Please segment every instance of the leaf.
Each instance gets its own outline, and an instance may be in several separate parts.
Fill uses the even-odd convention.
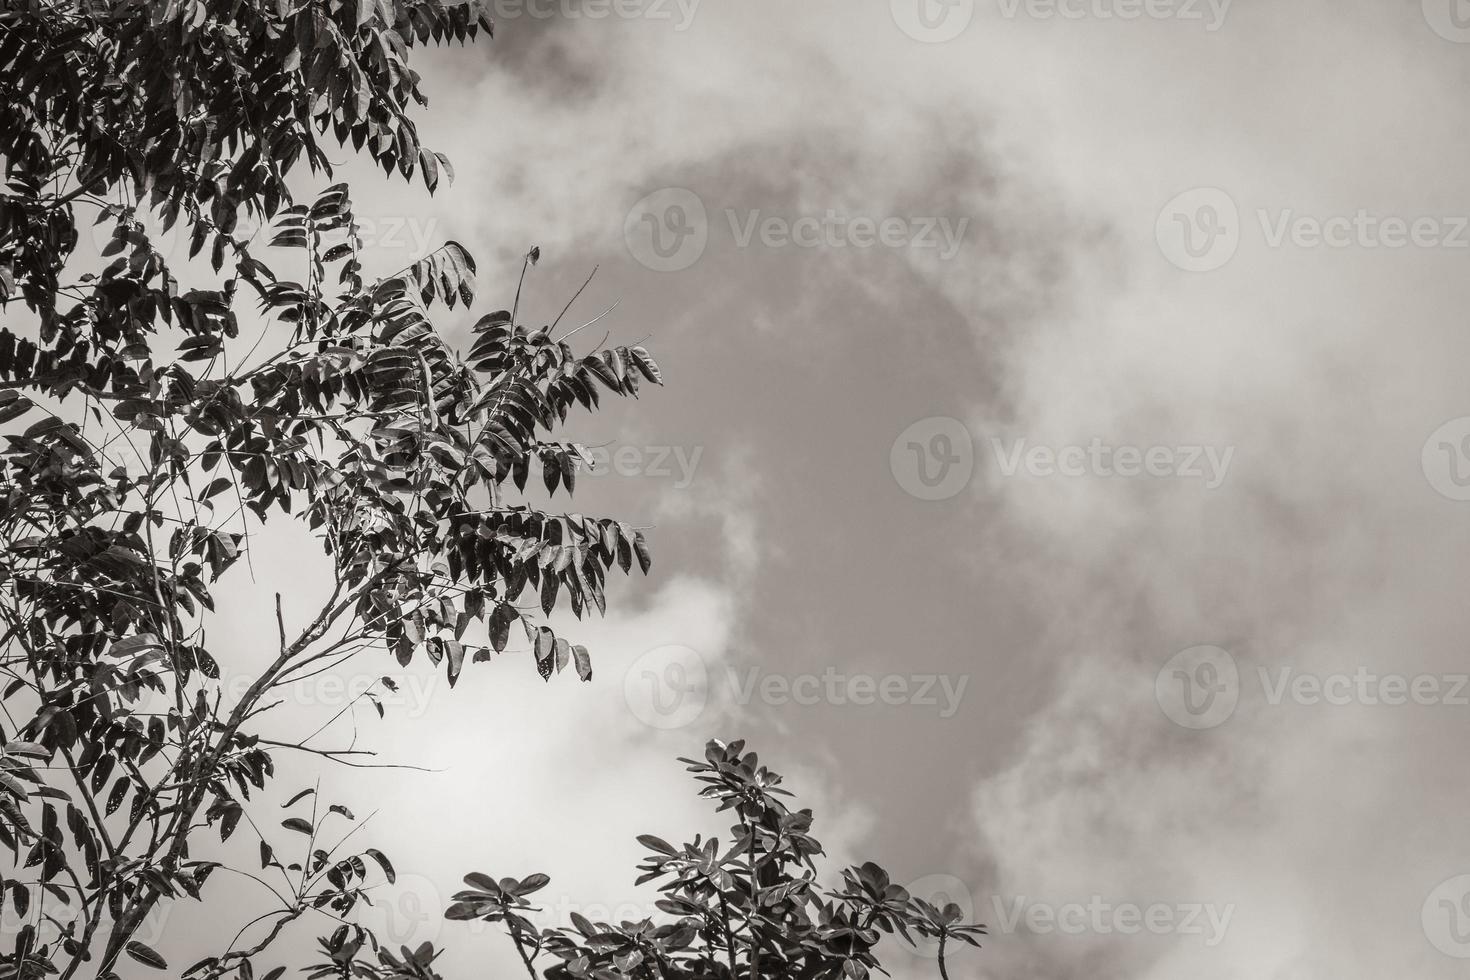
[[[396,882],[396,874],[393,867],[388,858],[375,848],[369,848],[364,853],[375,861],[382,869],[387,879],[390,884]]]
[[[641,835],[636,838],[638,842],[647,848],[669,856],[675,855],[677,852],[675,848],[667,842],[657,836],[651,835]]]
[[[435,155],[449,182],[452,184],[455,179],[455,170],[449,158],[441,153],[435,152]]]
[[[447,640],[445,644],[448,674],[448,679],[452,689],[460,675],[464,660],[464,649],[460,643],[454,640]]]
[[[577,644],[571,648],[576,671],[580,679],[585,682],[589,682],[592,678],[592,668],[588,649],[584,646]]]
[[[473,903],[467,902],[456,902],[445,911],[444,916],[448,921],[471,921],[479,918],[481,914],[481,907]]]
[[[524,896],[540,890],[550,883],[550,877],[542,873],[534,873],[522,880],[516,891],[517,895]]]
[[[463,876],[464,883],[482,892],[498,897],[502,893],[499,883],[485,874],[477,872],[473,872]]]
[[[33,742],[12,742],[4,745],[4,750],[7,754],[25,757],[43,761],[50,760],[52,751],[44,746]]]
[[[237,805],[227,810],[221,820],[220,830],[221,840],[225,841],[232,835],[243,813],[243,808]]]
[[[134,940],[127,943],[125,947],[126,952],[134,959],[150,968],[162,970],[167,969],[167,963],[165,959],[150,947],[138,941]]]
[[[114,813],[121,807],[130,785],[126,776],[120,776],[116,782],[108,798],[105,811],[108,816]]]
[[[287,829],[310,836],[314,833],[314,829],[312,825],[308,820],[298,817],[293,817],[283,821],[281,826]]]
[[[114,643],[110,651],[112,655],[119,657],[130,657],[141,653],[147,650],[160,650],[164,649],[156,634],[150,633],[143,633],[127,637]]]
[[[0,423],[8,422],[23,415],[33,407],[33,403],[25,397],[16,395],[16,396],[0,402]]]
[[[26,917],[30,901],[30,893],[28,887],[21,883],[12,881],[8,883],[12,893],[17,914],[22,918]]]
[[[490,625],[490,635],[492,646],[496,653],[504,652],[508,643],[509,629],[511,621],[516,617],[514,610],[508,603],[499,603],[492,614]]]
[[[281,808],[287,809],[304,799],[311,796],[315,795],[316,791],[314,788],[309,788],[299,792],[284,804]]]
[[[643,375],[652,383],[663,385],[662,375],[660,370],[647,350],[641,346],[634,346],[628,350],[635,364]]]
[[[201,501],[209,499],[229,488],[232,484],[228,478],[221,477],[214,480],[208,485],[199,498]]]

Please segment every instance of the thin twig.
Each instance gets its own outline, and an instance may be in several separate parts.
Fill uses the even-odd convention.
[[[594,265],[593,269],[583,284],[576,292],[566,305],[561,312],[548,328],[548,333],[557,326],[576,300],[590,283],[598,270],[598,266]]]
[[[594,324],[617,308],[621,300],[616,300],[606,309],[591,320],[578,327],[573,329],[558,339],[558,343],[563,342],[583,329]]]

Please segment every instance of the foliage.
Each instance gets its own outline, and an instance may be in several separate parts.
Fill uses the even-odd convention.
[[[201,898],[220,865],[199,852],[245,827],[261,835],[259,867],[226,870],[287,881],[255,944],[233,945],[187,972],[252,978],[252,960],[291,922],[312,913],[343,919],[393,867],[378,850],[340,857],[354,815],[304,790],[283,823],[251,817],[283,751],[305,751],[349,765],[362,753],[273,739],[267,724],[285,686],[375,649],[444,672],[452,685],[466,665],[507,650],[519,623],[543,678],[567,666],[590,678],[591,658],[541,621],[558,605],[602,613],[607,573],[650,567],[644,535],[624,521],[550,512],[522,494],[537,467],[548,492],[572,492],[584,450],[554,436],[574,408],[596,410],[601,389],[625,397],[661,376],[644,348],[615,346],[589,355],[505,310],[481,316],[462,355],[429,312],[475,301],[475,260],[455,241],[390,277],[367,281],[349,187],[340,183],[297,201],[300,161],[321,178],[333,172],[323,141],[364,151],[389,174],[420,175],[431,192],[453,173],[446,158],[421,146],[408,107],[424,101],[408,56],[417,45],[469,40],[490,27],[480,0],[20,0],[0,12],[0,148],[7,184],[0,205],[0,533],[0,667],[7,724],[0,734],[0,842],[15,859],[0,892],[29,923],[0,955],[0,978],[116,974],[124,957],[150,968],[168,966],[137,934],[158,903]],[[277,510],[302,522],[328,556],[330,597],[308,623],[289,628],[277,594],[274,648],[246,692],[236,697],[208,636],[218,583],[248,554],[249,539]],[[105,268],[76,273],[83,218],[96,221]],[[147,230],[155,225],[187,231],[193,261],[174,263]],[[388,954],[382,968],[409,977],[422,964]],[[262,221],[273,230],[264,248],[242,230]]]
[[[638,839],[651,853],[639,867],[639,884],[657,880],[663,897],[656,905],[668,921],[592,922],[573,912],[571,926],[540,930],[528,916],[538,910],[530,897],[550,882],[544,874],[520,879],[471,874],[445,914],[451,919],[502,923],[534,980],[539,959],[553,961],[541,974],[547,980],[695,980],[864,978],[881,969],[876,950],[883,935],[892,933],[917,946],[915,938],[936,941],[939,972],[947,979],[946,948],[951,941],[977,946],[985,927],[962,922],[962,910],[952,902],[941,909],[894,884],[884,869],[870,862],[842,871],[840,887],[819,884],[814,859],[824,851],[812,834],[812,811],[791,811],[782,801],[781,776],[761,765],[755,752],[744,752],[744,742],[709,742],[703,761],[680,759],[704,786],[700,794],[736,816],[727,842],[699,836],[679,848],[652,834]]]

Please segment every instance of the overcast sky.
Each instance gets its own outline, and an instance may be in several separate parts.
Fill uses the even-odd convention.
[[[435,199],[351,167],[360,218],[375,219],[384,273],[426,245],[457,238],[480,258],[482,310],[509,305],[524,250],[542,248],[523,306],[544,323],[599,269],[564,323],[618,306],[578,339],[647,343],[669,383],[575,425],[573,436],[604,448],[607,475],[583,478],[576,509],[653,525],[654,574],[614,590],[608,619],[568,629],[594,651],[594,683],[540,682],[528,654],[474,667],[454,691],[426,679],[358,735],[387,758],[443,772],[326,773],[327,789],[359,811],[382,810],[362,835],[394,856],[403,886],[381,898],[396,939],[436,938],[449,976],[512,976],[513,953],[496,933],[436,921],[463,872],[552,873],[551,911],[635,917],[635,835],[721,831],[674,760],[712,737],[745,738],[789,778],[836,859],[877,858],[900,880],[968,902],[993,935],[953,967],[954,976],[1051,980],[1337,980],[1463,976],[1470,950],[1466,652],[1470,566],[1469,132],[1470,5],[1451,0],[787,0],[504,1],[494,43],[419,56],[431,102],[420,129],[459,174]],[[231,589],[226,614],[238,663],[250,663],[275,588],[304,622],[325,568],[304,535],[278,528],[257,544],[256,587]],[[203,932],[170,926],[168,945],[208,953]],[[927,976],[919,960],[893,954],[899,978]],[[353,665],[373,677],[393,661]]]

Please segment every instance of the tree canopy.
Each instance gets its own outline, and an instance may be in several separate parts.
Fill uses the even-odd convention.
[[[521,494],[535,470],[549,492],[572,492],[585,450],[556,436],[569,414],[661,381],[652,357],[637,345],[579,354],[548,324],[528,327],[513,308],[481,315],[463,352],[452,345],[430,311],[475,302],[475,259],[454,241],[389,277],[367,281],[349,187],[336,182],[298,201],[302,162],[320,187],[333,176],[324,143],[363,150],[389,174],[418,175],[432,192],[453,175],[448,159],[420,144],[409,110],[425,101],[408,57],[418,45],[468,40],[490,27],[482,4],[419,0],[196,0],[28,3],[0,13],[0,147],[7,183],[0,205],[0,416],[7,429],[0,453],[0,622],[7,722],[0,765],[0,840],[24,871],[6,878],[3,895],[32,920],[5,959],[7,976],[113,974],[122,955],[155,967],[162,959],[133,936],[156,903],[199,896],[216,863],[196,855],[204,829],[228,839],[287,747],[269,737],[271,695],[294,680],[373,649],[444,671],[452,685],[466,665],[527,642],[543,677],[568,667],[589,678],[590,653],[552,632],[543,619],[559,604],[580,616],[605,609],[606,575],[651,563],[643,533],[624,521],[536,508]],[[247,550],[250,533],[274,513],[290,514],[310,529],[330,564],[331,598],[306,624],[287,624],[277,599],[276,654],[241,697],[230,697],[207,634],[216,588]],[[393,874],[379,851],[345,858],[315,846],[309,860],[284,867],[296,881],[278,914],[282,922],[319,908],[346,915],[371,877]],[[173,262],[149,234],[150,224],[187,231],[193,261]],[[101,272],[78,272],[87,225],[102,228]],[[317,841],[326,812],[283,828]],[[215,975],[246,959],[236,948],[201,969]],[[260,840],[261,867],[280,867],[270,840]],[[236,229],[268,222],[267,245]]]
[[[877,948],[884,935],[897,935],[914,947],[932,940],[940,974],[948,980],[946,957],[950,942],[978,946],[984,927],[964,922],[962,909],[950,901],[940,907],[894,883],[884,869],[871,861],[842,871],[839,885],[823,886],[815,860],[824,850],[812,833],[813,813],[808,809],[793,811],[783,801],[782,777],[745,749],[745,742],[710,741],[702,760],[681,759],[702,787],[699,793],[736,817],[726,845],[717,837],[695,839],[678,847],[653,834],[638,838],[651,855],[640,865],[638,883],[659,882],[657,907],[667,921],[593,922],[574,912],[569,926],[540,930],[527,915],[535,909],[533,896],[551,881],[543,874],[497,879],[478,873],[468,875],[447,914],[450,919],[502,922],[533,980],[539,956],[552,961],[542,974],[548,980],[672,980],[706,978],[794,980],[861,980],[880,968]],[[345,929],[336,939],[352,942]]]
[[[553,610],[603,614],[608,576],[651,568],[644,533],[625,520],[557,511],[526,492],[534,476],[552,500],[573,493],[588,452],[560,435],[570,415],[663,381],[651,354],[636,344],[574,350],[575,326],[524,323],[519,303],[479,316],[461,345],[441,314],[476,304],[475,258],[454,240],[390,276],[368,279],[351,187],[335,181],[329,148],[350,148],[434,193],[454,178],[449,158],[421,144],[411,112],[426,102],[410,57],[424,45],[471,41],[491,26],[482,0],[16,0],[0,12],[0,397],[0,708],[0,844],[12,857],[0,894],[24,923],[0,955],[0,980],[117,976],[126,969],[181,970],[139,934],[159,904],[212,898],[216,871],[279,877],[278,907],[184,975],[249,980],[279,934],[297,920],[342,922],[321,940],[325,957],[307,976],[433,980],[435,949],[386,949],[350,915],[396,869],[380,848],[345,849],[358,818],[311,786],[289,788],[286,818],[254,819],[282,752],[305,751],[350,765],[352,755],[282,738],[271,727],[283,688],[356,658],[383,657],[457,681],[467,664],[520,653],[547,679],[565,670],[590,679],[592,654],[547,625]],[[546,955],[545,977],[865,977],[880,931],[936,937],[943,942],[974,938],[957,913],[910,897],[873,864],[848,871],[835,891],[815,884],[810,812],[786,809],[778,779],[737,741],[689,764],[710,796],[739,817],[728,848],[701,838],[679,849],[650,836],[646,878],[661,881],[669,923],[588,924],[537,932],[520,913],[543,880],[472,877],[448,914],[504,922],[528,969]],[[277,593],[268,662],[240,693],[210,636],[216,595],[270,517],[298,520],[321,549],[330,587],[319,611],[290,624]],[[224,842],[248,835],[259,866],[224,865]],[[158,229],[188,237],[187,259],[159,247]]]

